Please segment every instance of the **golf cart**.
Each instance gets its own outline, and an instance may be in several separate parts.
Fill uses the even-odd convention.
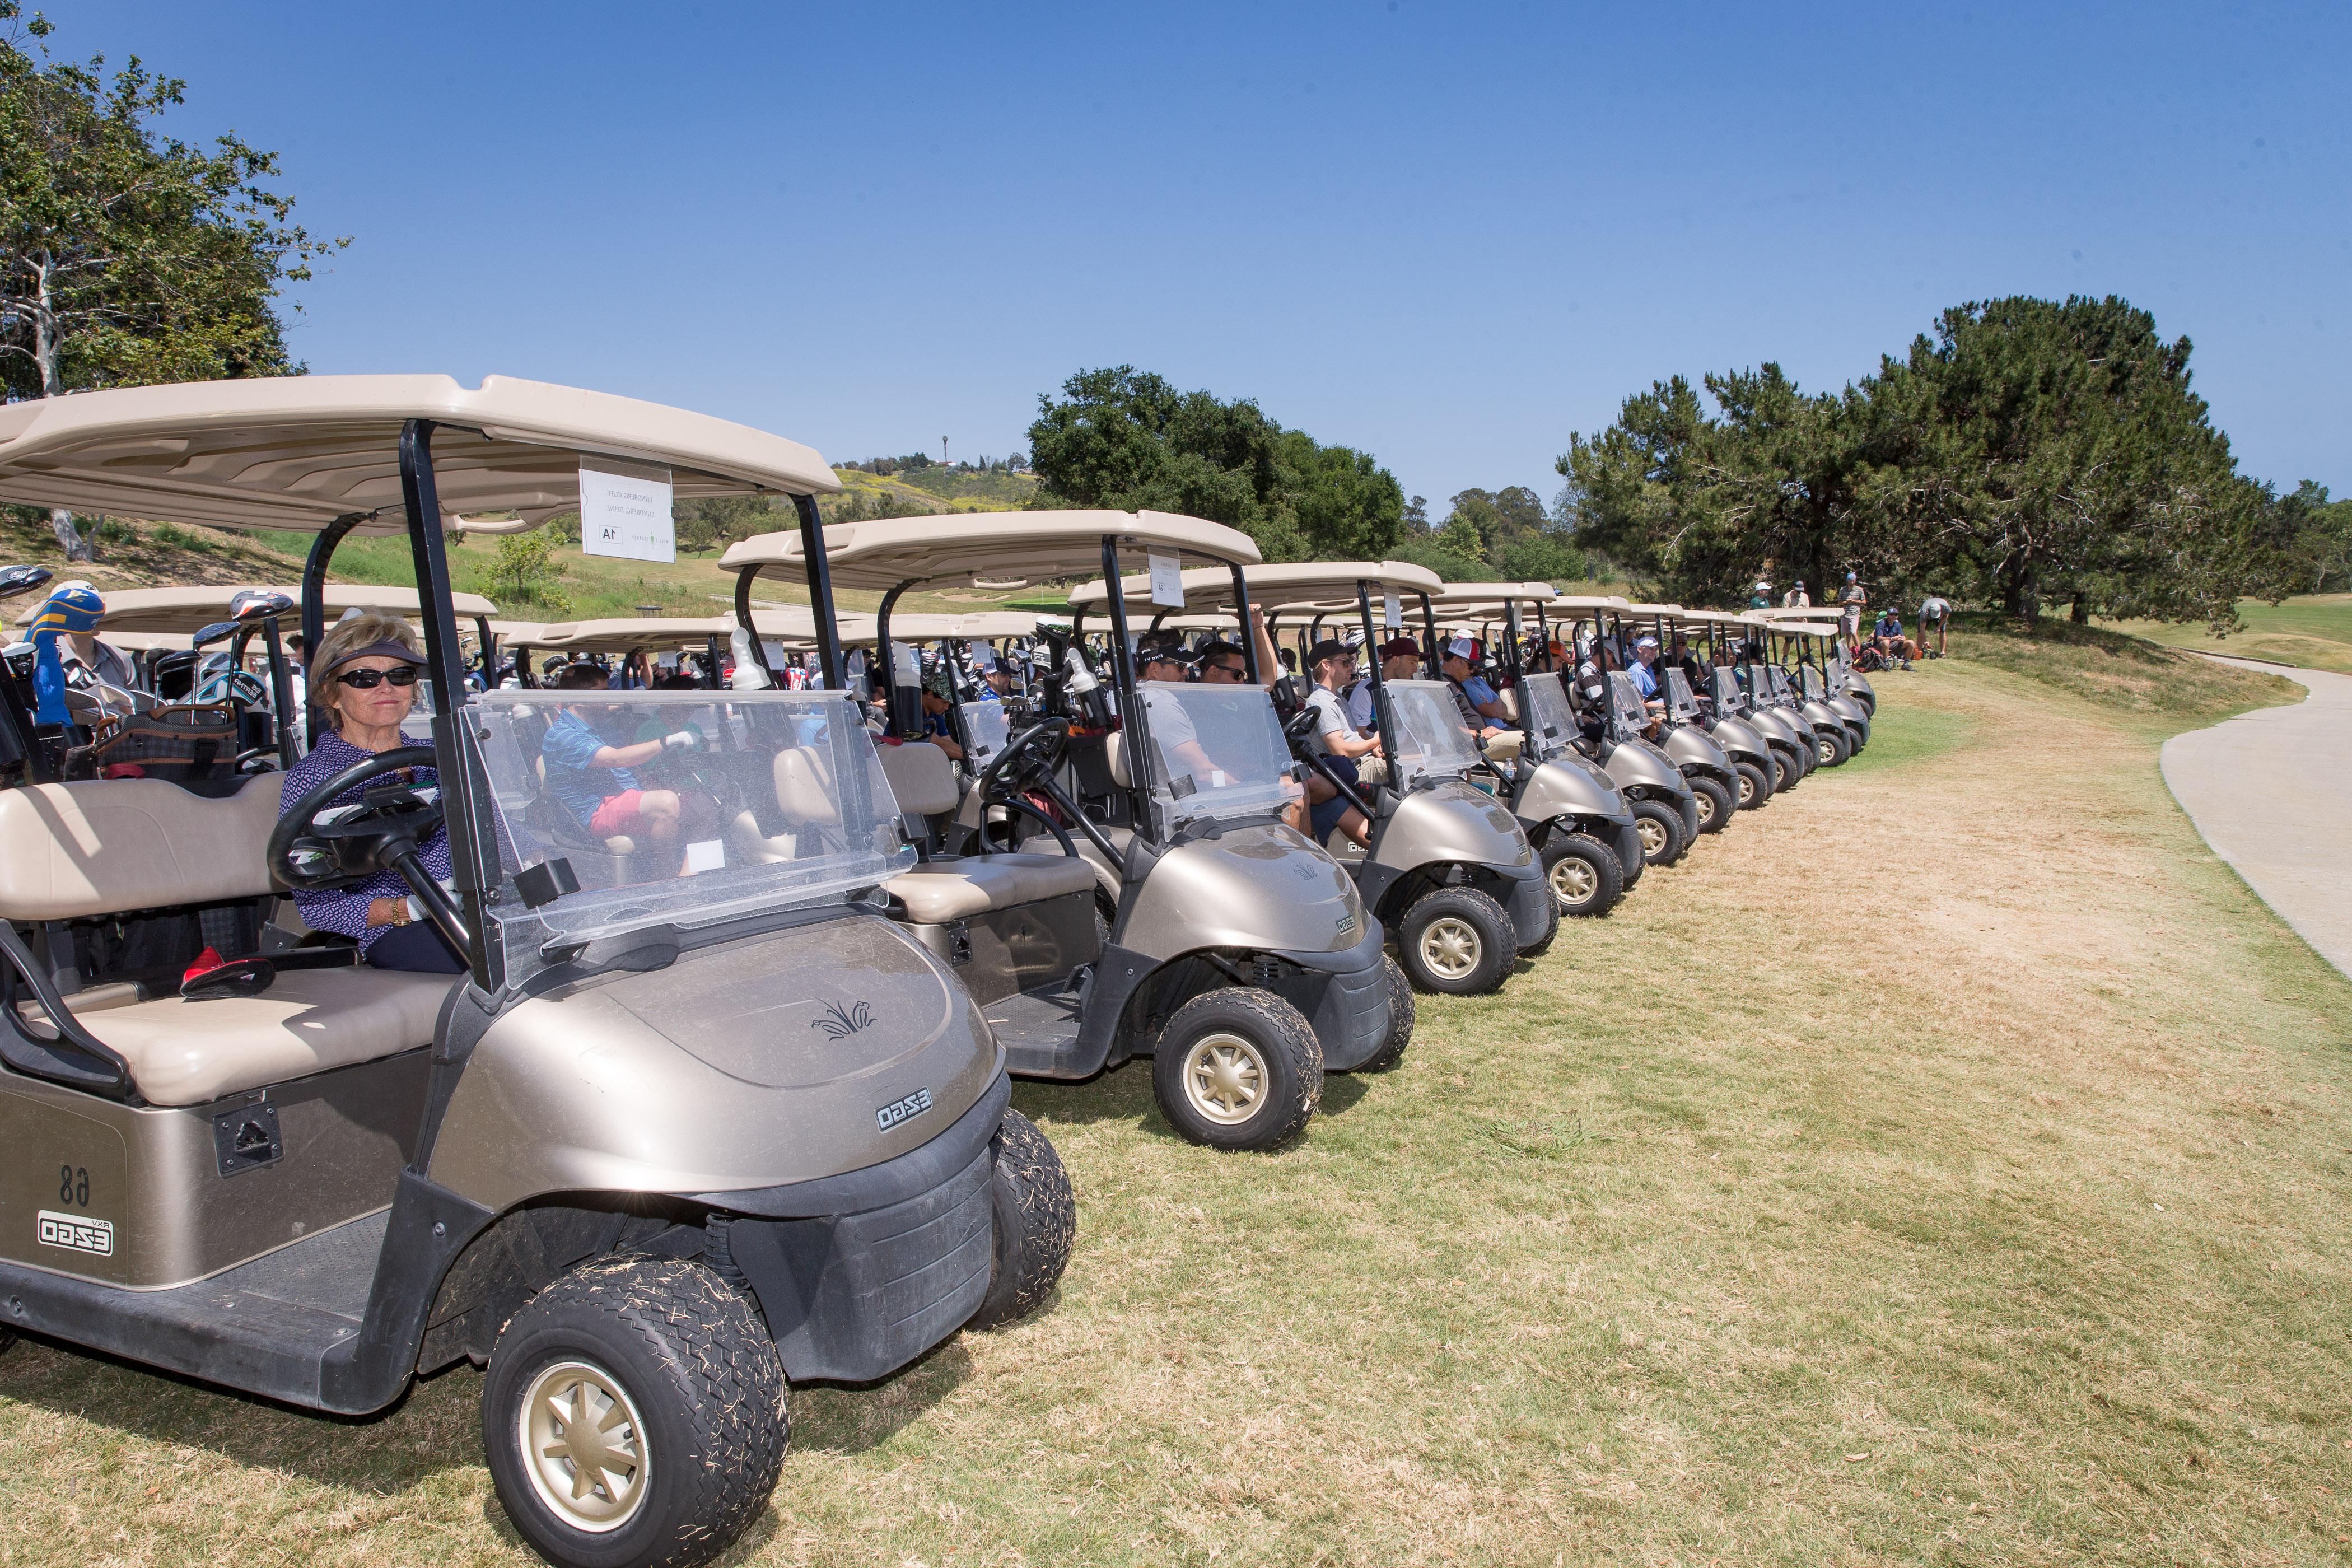
[[[1807,699],[1790,677],[1789,645],[1797,636],[1789,626],[1759,614],[1750,616],[1756,647],[1764,652],[1761,662],[1750,662],[1746,670],[1752,695],[1768,690],[1771,702],[1791,716],[1792,721],[1809,736],[1814,763],[1822,767],[1841,766],[1853,753],[1853,739],[1843,718],[1822,702]]]
[[[1764,649],[1767,622],[1754,612],[1726,613],[1717,630],[1727,646],[1730,665],[1717,668],[1718,679],[1726,668],[1739,696],[1741,715],[1774,742],[1776,758],[1783,765],[1783,775],[1776,784],[1776,793],[1794,788],[1821,765],[1819,748],[1810,723],[1770,682]]]
[[[900,596],[921,584],[955,588],[1118,574],[1121,550],[1206,560],[1234,590],[1257,551],[1247,535],[1219,524],[1165,513],[1068,510],[889,519],[760,536],[730,546],[720,565],[736,573],[739,616],[762,572],[807,583],[827,682],[844,668],[831,613],[840,589],[881,590],[875,631],[886,732],[880,762],[924,858],[883,887],[902,929],[964,978],[1019,1075],[1065,1080],[1087,1079],[1137,1056],[1152,1055],[1154,1095],[1170,1125],[1189,1141],[1228,1150],[1270,1149],[1300,1131],[1318,1104],[1324,1070],[1381,1070],[1400,1059],[1412,1030],[1411,999],[1349,877],[1282,818],[1301,790],[1254,657],[1246,685],[1138,681],[1121,604],[1112,606],[1108,690],[1079,691],[1082,665],[1055,678],[1042,714],[990,749],[974,783],[984,826],[1004,817],[1037,825],[1001,853],[984,832],[978,855],[949,853],[943,828],[966,805],[953,763],[926,734],[915,650],[895,638]],[[980,724],[1001,703],[965,702],[965,722]]]
[[[1670,867],[1681,859],[1700,832],[1700,816],[1696,795],[1677,763],[1646,735],[1654,721],[1630,675],[1607,654],[1606,637],[1612,623],[1629,605],[1614,596],[1562,596],[1546,606],[1570,626],[1576,667],[1563,680],[1580,717],[1584,747],[1618,786],[1634,815],[1646,864]]]
[[[1367,908],[1396,934],[1400,963],[1414,988],[1467,995],[1499,988],[1518,957],[1538,957],[1557,935],[1559,914],[1530,843],[1515,816],[1469,779],[1487,765],[1443,679],[1387,680],[1375,660],[1365,660],[1378,748],[1358,761],[1358,779],[1352,784],[1315,749],[1308,710],[1299,705],[1309,673],[1287,679],[1277,690],[1292,755],[1364,816],[1370,830],[1368,850],[1335,830],[1325,845],[1353,877]],[[1286,617],[1297,626],[1302,664],[1323,618],[1354,620],[1369,650],[1379,645],[1373,596],[1397,610],[1381,620],[1393,631],[1402,627],[1404,597],[1420,599],[1443,588],[1434,573],[1411,563],[1342,562],[1252,566],[1244,585],[1210,573],[1185,573],[1180,585],[1183,611],[1231,614],[1246,626],[1250,595],[1261,602],[1270,647]],[[1123,605],[1093,583],[1071,595],[1072,610],[1080,617],[1109,602],[1116,618]],[[1124,606],[1150,604],[1150,579],[1134,576],[1125,583]],[[1422,604],[1425,635],[1434,642],[1433,613]]]
[[[1548,583],[1449,584],[1433,601],[1446,615],[1483,616],[1500,622],[1500,635],[1486,638],[1490,647],[1500,649],[1501,693],[1512,710],[1518,729],[1484,749],[1506,782],[1505,796],[1535,848],[1562,917],[1605,915],[1646,866],[1635,815],[1605,772],[1576,748],[1580,732],[1559,675],[1525,668],[1523,609],[1534,607],[1539,616],[1557,593]]]
[[[516,647],[519,656],[534,649],[569,658],[630,658],[642,654],[650,660],[664,655],[677,655],[681,671],[687,656],[699,656],[705,662],[695,685],[707,690],[723,689],[721,675],[734,623],[730,616],[698,617],[674,616],[618,617],[545,625],[535,629],[531,643]]]
[[[1809,713],[1816,707],[1822,708],[1843,723],[1848,737],[1850,754],[1858,754],[1869,744],[1871,716],[1857,701],[1835,689],[1833,651],[1839,640],[1835,628],[1811,623],[1782,623],[1788,646],[1796,659],[1794,675],[1797,692]]]
[[[335,541],[352,533],[406,535],[421,592],[433,742],[370,753],[280,810],[284,773],[258,773],[224,799],[151,778],[26,784],[0,793],[1,1322],[303,1408],[354,1416],[386,1410],[415,1379],[467,1360],[483,1365],[483,1441],[500,1504],[525,1541],[560,1564],[691,1563],[721,1552],[761,1508],[783,1458],[786,1380],[883,1378],[967,1325],[1003,1321],[1040,1304],[1066,1258],[1075,1208],[1051,1145],[1008,1106],[1002,1055],[956,974],[866,900],[910,863],[869,738],[839,694],[467,691],[443,542],[450,510],[508,509],[530,524],[583,506],[583,492],[787,495],[811,526],[835,476],[810,448],[701,415],[530,381],[410,375],[259,379],[103,391],[10,406],[0,418],[0,500],[317,534],[308,580],[321,584]],[[706,791],[667,844],[572,857],[551,837],[543,737],[558,722],[609,738],[654,726]],[[375,968],[323,934],[295,942],[270,920],[280,890],[344,888],[393,871],[466,966],[457,976]],[[232,920],[253,937],[240,962],[184,978],[200,916]],[[445,831],[454,887],[425,870],[424,846]]]
[[[1738,810],[1756,810],[1769,803],[1782,768],[1766,734],[1738,715],[1741,703],[1731,671],[1709,662],[1702,667],[1696,688],[1678,664],[1671,668],[1666,686],[1670,710],[1704,729],[1734,765]],[[1658,617],[1663,626],[1684,637],[1696,657],[1703,645],[1711,649],[1717,612],[1695,611],[1671,605]],[[1730,689],[1732,700],[1727,704],[1717,689],[1718,676]],[[1797,748],[1790,742],[1792,762]]]
[[[1696,696],[1683,670],[1665,656],[1671,645],[1673,618],[1680,613],[1680,606],[1636,603],[1618,609],[1615,616],[1626,637],[1648,634],[1658,641],[1660,654],[1652,672],[1662,710],[1656,717],[1660,728],[1654,743],[1674,762],[1692,788],[1699,834],[1719,833],[1727,827],[1743,797],[1743,784],[1733,757],[1702,723]]]

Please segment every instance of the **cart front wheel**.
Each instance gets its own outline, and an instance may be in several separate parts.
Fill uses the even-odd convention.
[[[992,1141],[994,1246],[990,1289],[969,1325],[978,1329],[993,1328],[1027,1316],[1045,1302],[1066,1267],[1076,1234],[1076,1204],[1071,1180],[1053,1144],[1024,1115],[1008,1107]]]
[[[1189,1142],[1222,1149],[1256,1152],[1278,1146],[1302,1130],[1319,1103],[1324,1070],[1321,1046],[1307,1018],[1280,995],[1255,987],[1228,987],[1203,993],[1179,1008],[1162,1030],[1155,1047],[1153,1075],[1155,1097],[1169,1123]]]
[[[1841,732],[1826,731],[1815,734],[1814,752],[1819,766],[1834,767],[1842,764],[1848,758],[1847,747]]]
[[[1671,866],[1680,859],[1687,845],[1682,815],[1665,803],[1643,798],[1631,804],[1646,866]]]
[[[1558,835],[1547,842],[1541,852],[1546,877],[1560,916],[1568,918],[1590,918],[1606,914],[1622,896],[1622,869],[1612,849],[1587,835]]]
[[[1516,930],[1503,907],[1485,892],[1470,887],[1442,887],[1424,894],[1407,909],[1399,925],[1398,938],[1401,964],[1416,990],[1450,994],[1479,994],[1497,989],[1510,971],[1517,954]]]
[[[751,1303],[703,1266],[681,1260],[634,1258],[600,1260],[576,1268],[540,1292],[506,1327],[493,1350],[484,1387],[483,1423],[488,1461],[499,1499],[518,1531],[546,1559],[570,1568],[688,1568],[723,1552],[756,1515],[776,1483],[787,1439],[784,1373],[773,1343]]]
[[[1762,767],[1751,763],[1742,762],[1735,764],[1738,781],[1737,809],[1752,810],[1759,808],[1767,803],[1772,791],[1769,778]]]
[[[1714,777],[1701,777],[1689,780],[1694,794],[1701,834],[1719,833],[1728,826],[1734,810],[1730,788]]]

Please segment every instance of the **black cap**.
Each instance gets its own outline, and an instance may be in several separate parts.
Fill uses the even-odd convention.
[[[1306,662],[1310,668],[1328,658],[1344,656],[1352,656],[1355,650],[1335,638],[1324,638],[1313,645],[1308,651]]]

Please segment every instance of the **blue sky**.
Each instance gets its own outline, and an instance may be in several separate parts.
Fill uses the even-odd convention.
[[[213,4],[72,0],[48,5],[60,54],[137,53],[191,84],[178,134],[234,130],[278,153],[304,222],[356,241],[300,298],[294,343],[314,371],[497,372],[577,384],[715,412],[810,442],[835,461],[951,443],[956,457],[1019,449],[1037,396],[1081,367],[1126,363],[1261,405],[1282,423],[1374,452],[1412,494],[1520,483],[1554,493],[1553,458],[1654,378],[1778,361],[1806,386],[1835,387],[1906,346],[1945,305],[2000,294],[2122,293],[2195,343],[2195,380],[2253,477],[2352,488],[2352,118],[2344,111],[2352,6],[1475,5],[1399,0],[1141,7]]]

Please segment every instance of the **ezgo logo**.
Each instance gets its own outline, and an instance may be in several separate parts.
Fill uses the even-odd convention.
[[[114,1228],[111,1221],[48,1211],[38,1211],[37,1215],[37,1238],[42,1245],[108,1257],[112,1255],[114,1248]]]
[[[930,1091],[926,1088],[877,1110],[877,1131],[887,1131],[907,1120],[930,1110],[933,1103]]]

